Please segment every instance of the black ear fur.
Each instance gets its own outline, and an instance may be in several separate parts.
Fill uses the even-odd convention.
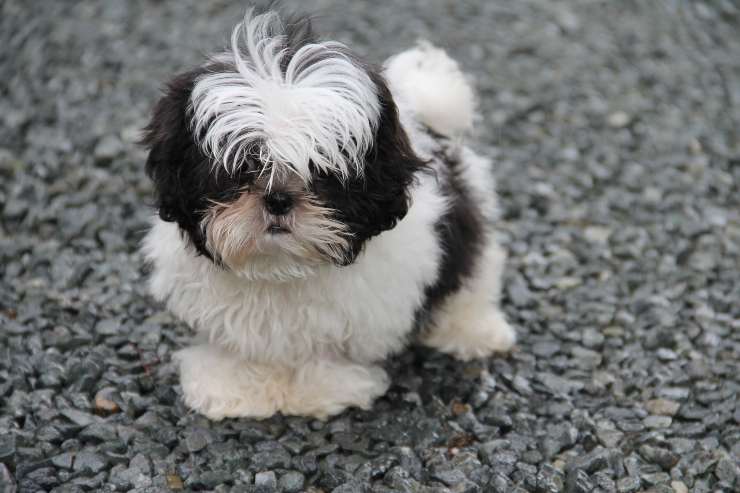
[[[204,214],[213,200],[224,201],[236,194],[245,180],[241,173],[231,177],[225,173],[214,173],[207,158],[197,145],[191,130],[189,104],[190,96],[196,80],[208,68],[200,68],[177,76],[168,83],[163,96],[155,105],[151,119],[144,131],[142,142],[150,150],[146,165],[146,172],[153,182],[156,191],[158,213],[162,220],[177,223],[199,253],[212,257],[205,244],[205,237],[201,225]]]
[[[375,85],[381,108],[381,114],[373,146],[366,155],[363,174],[354,173],[347,179],[343,180],[334,174],[317,176],[313,185],[317,192],[335,212],[337,219],[347,225],[352,235],[350,242],[350,251],[346,252],[345,265],[353,262],[360,252],[365,241],[395,226],[406,214],[410,205],[409,189],[419,171],[428,169],[427,164],[414,153],[407,135],[400,122],[397,107],[384,79],[378,72],[368,69],[368,73]]]

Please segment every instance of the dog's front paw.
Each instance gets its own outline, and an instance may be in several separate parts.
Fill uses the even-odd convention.
[[[247,364],[235,355],[213,345],[199,345],[182,350],[175,354],[175,360],[179,363],[183,400],[188,407],[214,420],[220,420],[227,417],[242,417],[265,418],[277,413],[284,399],[290,379],[287,372],[264,366]]]
[[[175,354],[175,359],[179,364],[183,399],[187,406],[213,420],[218,420],[228,417],[266,418],[280,412],[285,414],[309,416],[323,419],[341,412],[349,407],[369,408],[375,398],[383,394],[389,386],[387,374],[378,366],[365,366],[343,360],[329,359],[319,359],[296,368],[258,364],[242,360],[235,354],[213,345],[201,345],[182,350]]]
[[[323,419],[337,414],[350,407],[369,409],[375,399],[385,393],[389,385],[388,374],[378,366],[366,366],[345,361],[319,360],[297,369],[293,385],[293,392],[288,395],[283,410],[284,414],[308,415]]]

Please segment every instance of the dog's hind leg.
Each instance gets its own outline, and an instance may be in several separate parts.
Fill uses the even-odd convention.
[[[498,305],[500,286],[500,280],[505,258],[504,252],[496,244],[492,243],[478,261],[483,265],[479,265],[475,277],[468,279],[460,290],[450,295],[432,314],[432,321],[422,340],[424,344],[464,360],[486,357],[497,352],[505,352],[511,349],[516,341],[515,332],[506,320]]]

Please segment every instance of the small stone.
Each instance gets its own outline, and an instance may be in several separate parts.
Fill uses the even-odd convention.
[[[512,385],[516,391],[523,395],[528,395],[532,393],[532,389],[531,389],[529,380],[522,375],[516,375],[512,381]]]
[[[186,489],[203,490],[212,490],[219,486],[232,480],[232,475],[230,472],[223,470],[211,470],[196,474],[191,475],[187,480],[184,485]]]
[[[277,491],[277,481],[275,473],[272,471],[265,472],[260,472],[255,475],[255,489],[257,493],[272,493]]]
[[[728,457],[724,457],[719,460],[715,468],[714,472],[718,479],[730,485],[734,484],[737,478],[738,474],[738,465],[729,458]]]
[[[436,470],[432,472],[431,477],[436,480],[441,482],[450,487],[455,487],[455,486],[465,482],[467,479],[465,475],[461,470],[457,469],[444,469],[440,470]]]
[[[573,426],[565,424],[549,427],[546,437],[543,439],[542,448],[545,457],[549,458],[557,454],[563,450],[571,447],[575,444],[578,437],[578,430]]]
[[[572,493],[591,493],[594,488],[593,483],[586,472],[580,469],[576,469],[567,474],[565,491]]]
[[[637,477],[633,477],[627,476],[622,478],[617,481],[617,491],[620,493],[631,493],[639,490],[641,485],[641,480]]]
[[[96,416],[73,409],[66,409],[61,411],[61,414],[77,425],[83,427],[87,426],[95,422],[96,422]]]
[[[111,425],[107,423],[93,423],[82,430],[79,434],[79,439],[96,442],[106,442],[114,440],[118,437],[115,428]]]
[[[580,151],[575,147],[567,147],[562,150],[560,154],[562,158],[569,161],[573,161],[577,160],[580,156]]]
[[[120,408],[118,404],[112,400],[111,395],[116,391],[111,388],[105,388],[97,392],[94,399],[94,405],[95,411],[99,414],[111,414],[119,412]]]
[[[95,147],[94,152],[95,158],[99,161],[109,161],[116,157],[121,153],[122,153],[124,148],[122,142],[116,137],[112,135],[107,135],[100,139]]]
[[[679,456],[669,450],[649,445],[642,445],[639,449],[639,453],[646,461],[654,463],[660,466],[665,470],[669,470],[679,462]]]
[[[512,419],[507,409],[499,405],[495,404],[485,409],[481,414],[480,418],[484,423],[506,428],[510,428],[514,425]]]
[[[529,289],[525,280],[520,276],[515,276],[505,287],[509,298],[515,306],[524,307],[534,302],[535,296]]]
[[[120,469],[115,468],[111,474],[110,481],[118,490],[128,490],[132,488],[143,487],[147,486],[151,484],[151,478],[137,467],[130,467],[125,469]]]
[[[83,474],[96,474],[106,467],[107,463],[103,456],[92,452],[80,452],[75,455],[73,467],[74,470]]]
[[[611,473],[604,471],[599,471],[593,475],[593,480],[596,484],[602,490],[606,492],[616,492],[616,485],[615,480],[611,478]]]
[[[673,438],[668,440],[668,442],[671,446],[671,450],[678,454],[678,455],[682,455],[692,451],[696,446],[696,441],[685,438]]]
[[[291,455],[283,448],[279,448],[277,449],[264,451],[254,454],[251,458],[253,467],[257,470],[265,470],[290,467],[291,463]]]
[[[532,348],[533,353],[544,358],[548,358],[558,353],[561,349],[561,344],[557,342],[542,341],[536,343]]]
[[[9,464],[7,465],[13,466],[15,465],[16,447],[16,439],[14,433],[5,433],[0,435],[0,463]]]
[[[384,476],[384,482],[395,491],[404,492],[411,492],[418,491],[420,487],[419,483],[410,476],[409,472],[399,466],[395,466]]]
[[[685,388],[679,387],[662,387],[657,390],[656,394],[658,397],[670,400],[684,400],[688,398],[689,394],[689,390]]]
[[[546,493],[558,493],[564,490],[564,479],[561,471],[548,464],[544,464],[540,469],[537,475],[536,482],[539,491]]]
[[[660,360],[665,361],[673,361],[679,358],[675,351],[665,348],[660,348],[656,350],[656,355]]]
[[[111,336],[119,334],[122,332],[120,320],[110,318],[108,319],[103,319],[97,322],[95,326],[95,330],[98,334],[106,336]]]
[[[654,399],[646,402],[645,407],[647,411],[654,415],[663,416],[675,416],[681,405],[677,402],[666,399]]]
[[[662,429],[670,427],[672,423],[672,418],[668,416],[649,416],[643,419],[643,423],[647,428],[654,429]]]
[[[451,411],[454,416],[458,416],[467,413],[471,411],[471,407],[468,403],[463,403],[457,400],[453,400],[451,407]]]
[[[514,454],[506,452],[500,452],[492,455],[489,459],[489,464],[493,470],[505,475],[509,475],[514,470],[514,466],[517,462],[517,458]]]
[[[130,460],[129,466],[131,469],[135,469],[139,471],[145,475],[151,475],[152,471],[151,463],[147,456],[141,453],[139,453]]]
[[[177,475],[173,474],[167,474],[166,479],[167,486],[170,490],[179,491],[184,490],[184,485],[181,477]]]
[[[608,448],[613,448],[617,446],[620,442],[624,436],[623,432],[617,430],[605,429],[600,428],[596,430],[596,435],[600,443],[604,446]]]
[[[585,385],[582,381],[572,380],[550,373],[538,373],[537,377],[541,383],[547,387],[551,392],[557,395],[562,394],[568,394],[575,391],[581,390]]]
[[[613,113],[608,116],[607,122],[611,127],[616,128],[622,128],[628,125],[631,121],[631,117],[626,113],[622,111],[618,111]]]
[[[572,356],[577,359],[580,367],[592,369],[597,367],[601,364],[603,357],[599,352],[588,349],[578,346],[574,346],[571,351]]]
[[[584,229],[584,237],[589,241],[593,243],[606,244],[608,240],[612,233],[611,229],[603,227],[595,226],[589,226]]]
[[[209,431],[201,428],[196,428],[187,432],[185,436],[185,444],[189,452],[194,453],[203,449],[213,442],[213,436]]]
[[[597,471],[605,468],[609,466],[609,461],[610,455],[609,451],[600,447],[595,449],[591,452],[576,458],[566,466],[568,470],[579,469],[591,474]]]
[[[675,493],[689,493],[689,490],[685,483],[681,481],[673,481],[672,480],[671,485],[672,488]]]
[[[651,486],[655,486],[661,484],[666,484],[670,481],[671,477],[668,473],[662,472],[658,472],[656,473],[652,473],[642,474],[641,478],[647,485]]]
[[[513,491],[513,486],[511,481],[506,475],[499,473],[494,473],[494,475],[490,482],[488,486],[490,487],[493,493],[509,493]]]
[[[331,490],[331,493],[357,493],[367,491],[367,490],[363,488],[361,484],[355,481],[350,481],[337,486]],[[320,489],[315,490],[310,490],[306,493],[322,493],[326,490]],[[387,490],[383,490],[384,492]]]
[[[279,484],[280,490],[286,493],[297,493],[303,490],[305,482],[305,476],[299,472],[295,471],[289,471],[280,477]]]
[[[74,462],[75,454],[67,452],[55,456],[51,458],[51,462],[56,468],[71,470]]]
[[[582,341],[583,345],[589,348],[599,348],[603,346],[605,339],[604,335],[600,332],[595,329],[591,328],[584,331],[582,337]]]

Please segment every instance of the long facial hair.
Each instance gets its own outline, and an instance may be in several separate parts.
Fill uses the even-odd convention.
[[[236,272],[250,272],[260,265],[273,261],[292,264],[315,265],[325,262],[343,263],[348,244],[349,233],[346,226],[333,218],[333,211],[321,205],[318,198],[306,189],[301,180],[295,177],[277,177],[273,176],[258,179],[245,188],[230,202],[213,202],[202,223],[206,238],[206,246],[224,265]],[[265,196],[276,192],[289,195],[293,204],[287,214],[273,215],[265,205]]]

